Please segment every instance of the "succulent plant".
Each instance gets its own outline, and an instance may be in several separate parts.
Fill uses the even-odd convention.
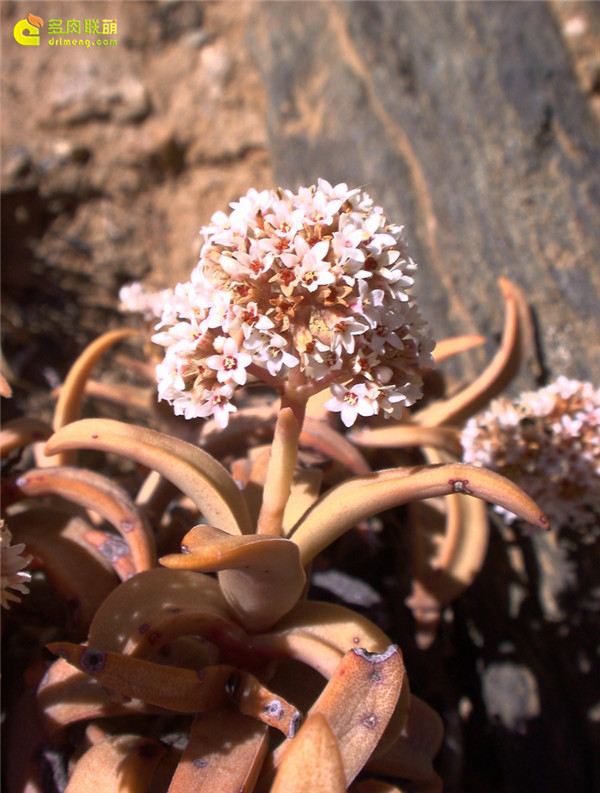
[[[444,497],[449,503],[440,553],[421,543],[413,600],[421,623],[471,581],[487,537],[483,501],[491,502],[544,530],[549,524],[537,505],[516,485],[499,474],[458,461],[458,429],[447,423],[462,420],[500,388],[512,370],[520,302],[510,284],[502,284],[508,307],[507,328],[499,357],[468,391],[407,416],[406,408],[417,398],[432,344],[414,303],[406,294],[414,264],[405,257],[400,228],[390,225],[365,194],[321,181],[316,188],[247,194],[228,216],[217,212],[208,228],[200,265],[189,284],[163,295],[160,342],[167,351],[158,366],[159,394],[187,418],[212,416],[200,432],[191,421],[183,427],[151,407],[144,391],[118,386],[102,389],[89,378],[100,357],[133,331],[107,332],[82,353],[60,390],[52,428],[28,418],[5,426],[0,441],[4,457],[35,445],[37,466],[19,470],[3,483],[11,526],[52,585],[71,605],[66,638],[52,635],[47,648],[59,657],[46,669],[36,694],[40,717],[34,739],[69,747],[66,793],[88,793],[90,789],[145,791],[391,791],[400,789],[368,778],[368,773],[412,781],[420,791],[442,789],[432,763],[442,738],[441,720],[430,707],[410,693],[400,648],[372,621],[343,606],[307,598],[310,565],[331,544],[362,521],[394,507]],[[90,392],[137,407],[157,429],[104,418],[79,418],[83,396]],[[83,450],[132,460],[145,477],[133,490],[77,463]],[[372,446],[409,444],[425,450],[424,463],[374,470],[351,441]],[[38,746],[12,718],[9,729],[27,748],[20,772],[41,790]],[[347,427],[358,417],[403,418],[402,422],[344,436],[325,419],[333,410]],[[281,400],[250,401],[251,380],[275,388]],[[438,360],[478,341],[464,338],[438,347]],[[135,289],[135,305],[158,310]],[[173,502],[184,512],[186,532],[174,517]],[[416,515],[417,537],[427,535]],[[449,589],[448,579],[456,573],[459,585]]]

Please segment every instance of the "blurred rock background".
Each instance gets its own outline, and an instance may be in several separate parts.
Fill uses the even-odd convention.
[[[136,279],[161,288],[187,278],[200,249],[199,227],[249,189],[313,184],[319,176],[365,188],[393,221],[405,224],[412,255],[420,265],[416,292],[437,338],[456,333],[482,332],[490,340],[486,348],[461,360],[460,375],[471,378],[492,354],[501,331],[503,306],[495,280],[507,275],[523,288],[534,309],[537,328],[536,365],[523,372],[515,388],[529,388],[561,374],[600,382],[600,4],[592,2],[378,2],[67,1],[2,3],[2,344],[15,389],[15,400],[5,407],[7,416],[33,405],[38,414],[48,410],[47,390],[59,384],[75,356],[98,332],[123,323],[116,306],[119,286]],[[600,683],[597,630],[600,608],[597,543],[583,558],[576,537],[570,554],[515,541],[511,554],[498,533],[483,578],[458,605],[442,639],[424,657],[400,634],[414,687],[444,714],[449,731],[440,763],[448,791],[600,791]],[[48,18],[117,20],[116,47],[49,47]],[[45,21],[40,47],[22,47],[13,39],[13,26],[32,12]],[[542,593],[553,587],[570,606],[557,620]],[[399,593],[395,627],[409,627]],[[513,615],[507,601],[516,585],[521,605]]]

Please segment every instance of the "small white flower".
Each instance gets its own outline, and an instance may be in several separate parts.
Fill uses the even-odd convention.
[[[358,383],[350,389],[338,384],[333,384],[330,389],[334,395],[332,399],[325,403],[325,408],[333,412],[340,412],[342,421],[347,428],[353,425],[358,415],[365,416],[370,416],[375,415],[378,411],[377,401],[371,397],[367,385],[363,383]]]
[[[250,354],[238,351],[238,346],[234,339],[228,338],[224,341],[222,354],[209,356],[206,360],[206,365],[216,371],[217,380],[222,383],[232,380],[239,385],[244,385],[247,378],[246,368],[251,364],[252,358]]]

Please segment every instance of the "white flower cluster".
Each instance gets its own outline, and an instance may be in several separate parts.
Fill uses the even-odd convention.
[[[32,557],[22,555],[26,547],[23,543],[11,545],[12,535],[2,519],[0,525],[1,559],[1,567],[0,602],[3,608],[10,608],[9,601],[19,602],[21,598],[10,589],[23,594],[28,594],[27,583],[32,576],[24,570],[31,561]]]
[[[340,412],[344,425],[351,426],[358,415],[400,416],[402,406],[413,404],[421,395],[420,369],[431,362],[432,338],[408,291],[413,283],[414,262],[404,254],[402,227],[387,224],[383,211],[363,192],[320,180],[317,186],[292,191],[252,191],[231,205],[232,213],[217,212],[202,232],[205,240],[198,264],[187,283],[178,284],[164,311],[153,341],[165,347],[164,361],[157,367],[159,398],[171,402],[175,412],[188,418],[213,416],[221,426],[227,425],[235,388],[256,377],[278,388],[302,388],[306,395],[330,386],[333,397],[326,403],[327,410]]]
[[[591,384],[560,377],[554,383],[537,391],[523,393],[514,404],[505,399],[493,401],[489,409],[468,421],[462,434],[463,458],[465,462],[493,469],[510,478],[539,503],[553,525],[559,526],[570,524],[581,528],[600,519],[600,389],[595,389]],[[497,506],[506,523],[511,523],[517,517]]]
[[[172,297],[173,290],[169,289],[157,291],[149,289],[139,282],[134,282],[121,287],[119,292],[120,310],[140,314],[145,320],[150,321],[156,320],[160,318],[166,304]]]

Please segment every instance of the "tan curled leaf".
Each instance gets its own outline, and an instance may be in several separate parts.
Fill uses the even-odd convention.
[[[136,574],[135,565],[128,545],[122,538],[108,532],[99,530],[91,527],[84,535],[86,542],[104,556],[111,565],[121,581],[124,581]]]
[[[108,383],[91,379],[86,382],[83,395],[107,401],[125,408],[133,408],[144,414],[149,414],[156,399],[156,392],[155,388],[146,388],[124,383]]]
[[[62,466],[32,469],[21,475],[15,480],[15,484],[25,497],[37,497],[49,495],[56,495],[85,508],[96,512],[113,525],[126,542],[131,554],[135,573],[150,568],[156,565],[156,552],[153,532],[143,513],[133,502],[125,490],[109,479],[93,471]]]
[[[395,710],[405,676],[405,671],[401,654],[396,646],[392,645],[380,653],[370,653],[361,649],[354,649],[345,654],[334,674],[308,713],[308,718],[317,713],[323,714],[337,739],[343,762],[346,785],[350,784],[368,760],[382,736]],[[278,767],[290,745],[290,741],[284,741],[273,754],[271,760],[274,768]]]
[[[290,738],[294,737],[300,726],[302,719],[300,712],[284,698],[271,691],[249,672],[241,671],[236,675],[231,677],[228,681],[228,694],[231,700],[236,703],[241,713],[251,716],[280,731],[285,736]]]
[[[367,769],[378,774],[403,778],[420,782],[428,782],[432,785],[427,790],[441,790],[441,782],[433,767],[433,761],[441,746],[444,730],[441,718],[431,707],[417,697],[411,694],[408,719],[401,734],[396,741],[385,753],[376,755],[368,762]]]
[[[230,651],[247,649],[247,635],[231,618],[229,610],[215,579],[195,572],[157,568],[140,574],[122,584],[111,593],[97,610],[89,630],[89,644],[101,650],[108,650],[138,657],[145,658],[180,636],[197,635],[222,645]]]
[[[412,610],[415,623],[417,645],[422,649],[429,647],[435,637],[442,610],[472,584],[484,561],[486,552],[489,533],[489,524],[485,502],[458,494],[445,497],[446,515],[441,515],[426,502],[414,503],[411,525],[415,535],[414,546],[412,591],[405,604]]]
[[[26,545],[27,553],[33,554],[38,565],[42,567],[50,583],[60,597],[70,604],[74,626],[80,635],[85,635],[91,620],[101,603],[118,584],[118,579],[106,559],[86,542],[84,534],[92,528],[82,518],[69,513],[48,508],[34,508],[11,516],[11,529],[15,538]]]
[[[65,659],[75,667],[97,679],[100,684],[126,697],[138,699],[148,704],[183,713],[192,713],[211,708],[224,703],[227,698],[226,683],[235,671],[234,667],[227,665],[209,666],[196,671],[151,662],[112,652],[108,652],[66,642],[55,642],[47,645],[49,651]]]
[[[155,768],[166,750],[157,742],[134,735],[118,735],[92,746],[78,761],[64,793],[89,793],[94,790],[104,793],[147,793]]]
[[[501,278],[499,283],[506,305],[505,323],[500,348],[486,369],[468,386],[449,399],[437,402],[413,414],[413,420],[423,425],[432,426],[450,423],[460,423],[486,405],[489,401],[503,390],[516,374],[521,360],[522,345],[523,319],[528,313],[527,303],[521,291],[509,280]]]
[[[542,529],[549,528],[548,521],[534,501],[524,494],[519,487],[499,474],[462,463],[452,463],[403,469],[390,469],[362,477],[355,477],[333,488],[320,498],[313,507],[297,524],[290,537],[300,547],[302,564],[306,565],[325,548],[359,521],[401,504],[411,501],[459,492],[497,504],[513,512],[526,521]]]
[[[230,704],[198,715],[191,729],[189,741],[169,787],[168,793],[239,793],[250,793],[253,789],[268,748],[268,733],[266,725],[240,713]]]
[[[0,431],[0,457],[2,459],[12,452],[25,447],[33,443],[47,440],[51,436],[53,431],[50,425],[43,421],[35,418],[22,417],[6,422]]]
[[[315,713],[305,722],[297,736],[290,744],[283,758],[271,789],[271,793],[345,793],[346,786],[343,762],[336,736],[322,713]]]
[[[234,481],[225,468],[206,452],[186,442],[153,430],[107,419],[85,419],[67,425],[52,436],[46,444],[46,453],[51,455],[66,449],[96,449],[121,455],[157,471],[171,481],[183,492],[190,497],[211,523],[233,534],[250,533],[252,529],[246,504]]]
[[[53,427],[55,431],[79,418],[81,411],[86,382],[92,370],[100,359],[111,347],[128,337],[140,334],[136,330],[129,328],[123,328],[103,334],[86,347],[71,367],[63,385],[60,390],[53,417]],[[75,456],[71,450],[64,450],[58,458],[52,461],[52,465],[65,465],[73,463]]]
[[[448,427],[440,427],[418,426],[410,424],[393,424],[388,426],[371,429],[363,429],[349,433],[350,440],[360,446],[367,446],[373,448],[390,448],[421,447],[425,446],[443,449],[458,457],[462,456],[462,449],[459,437],[459,432],[456,428]]]
[[[287,539],[262,535],[233,536],[209,526],[201,525],[192,529],[182,540],[183,554],[175,554],[163,557],[160,561],[164,566],[181,570],[195,570],[199,572],[219,572],[219,585],[228,604],[246,630],[256,631],[267,629],[293,607],[300,597],[304,588],[306,577],[300,561],[298,547]]]
[[[385,650],[391,643],[387,635],[365,617],[341,605],[311,600],[302,600],[267,633],[252,637],[253,647],[265,656],[293,658],[311,666],[327,678],[331,677],[344,654],[354,648],[361,647],[371,652],[379,652]]]
[[[98,681],[77,669],[60,657],[49,668],[38,689],[37,696],[38,704],[46,729],[51,737],[70,724],[90,719],[139,713],[144,714],[158,711],[136,699],[120,702],[111,697]]]
[[[434,360],[436,364],[448,358],[482,345],[485,343],[486,339],[483,335],[463,335],[440,340],[435,346],[433,353]]]
[[[313,449],[323,454],[329,459],[338,461],[354,474],[359,475],[368,473],[372,470],[364,457],[345,436],[334,429],[324,421],[314,419],[307,415],[304,421],[299,441],[301,447]]]
[[[12,389],[9,383],[4,374],[0,370],[0,396],[6,398],[12,397]]]

